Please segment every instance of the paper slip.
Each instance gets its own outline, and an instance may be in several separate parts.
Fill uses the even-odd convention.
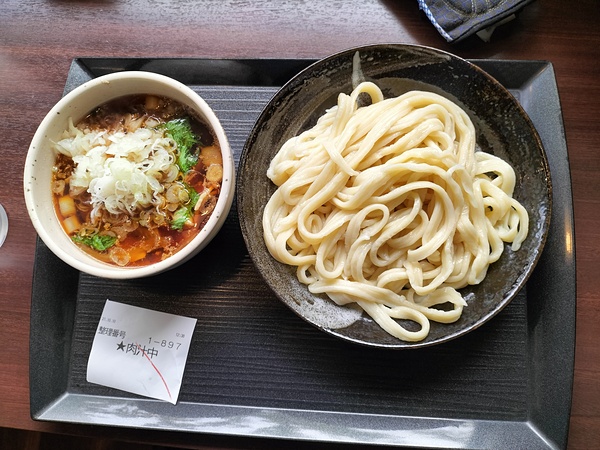
[[[95,335],[87,366],[87,381],[93,383],[149,397],[167,401],[176,404],[181,386],[191,340],[196,323],[196,319],[159,312],[107,300]]]

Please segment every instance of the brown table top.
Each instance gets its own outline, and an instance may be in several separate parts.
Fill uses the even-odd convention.
[[[513,21],[496,30],[488,44],[475,36],[452,46],[443,39],[419,9],[416,1],[292,1],[272,2],[267,0],[214,2],[185,0],[153,2],[140,0],[114,1],[90,0],[77,1],[3,0],[0,4],[0,116],[2,123],[0,201],[9,215],[9,234],[0,252],[0,427],[75,434],[103,435],[103,428],[32,421],[29,412],[29,320],[36,235],[28,217],[22,193],[22,171],[28,145],[41,119],[60,97],[73,57],[319,58],[356,45],[387,42],[423,44],[445,50],[466,58],[546,60],[553,64],[560,94],[571,169],[575,220],[577,279],[577,322],[574,382],[568,449],[600,448],[600,346],[595,343],[600,333],[600,278],[596,272],[600,251],[600,181],[597,173],[600,168],[600,128],[597,123],[600,116],[600,6],[596,0],[569,2],[558,0],[537,1],[527,6]],[[142,434],[126,429],[111,431],[115,437],[187,445],[190,441],[175,441],[169,432]],[[242,440],[226,445],[244,447]],[[208,445],[198,440],[196,446]]]

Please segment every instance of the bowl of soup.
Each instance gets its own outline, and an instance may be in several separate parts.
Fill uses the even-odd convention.
[[[150,276],[174,268],[198,254],[217,234],[227,217],[234,197],[235,179],[233,156],[223,128],[213,110],[194,90],[172,78],[148,72],[129,71],[115,73],[92,79],[68,93],[44,117],[31,142],[24,167],[24,194],[29,216],[39,237],[52,252],[72,267],[95,276],[122,279]]]

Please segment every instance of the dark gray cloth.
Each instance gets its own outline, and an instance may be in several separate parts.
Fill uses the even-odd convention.
[[[441,35],[449,42],[456,42],[482,30],[492,26],[508,18],[533,0],[417,0],[420,7]]]

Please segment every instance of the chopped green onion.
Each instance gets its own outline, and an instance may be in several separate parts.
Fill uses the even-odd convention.
[[[189,198],[188,202],[183,206],[176,210],[173,216],[173,220],[171,222],[171,228],[177,230],[182,230],[185,224],[192,221],[195,206],[200,196],[196,190],[192,187],[188,185],[184,186],[188,192]]]

